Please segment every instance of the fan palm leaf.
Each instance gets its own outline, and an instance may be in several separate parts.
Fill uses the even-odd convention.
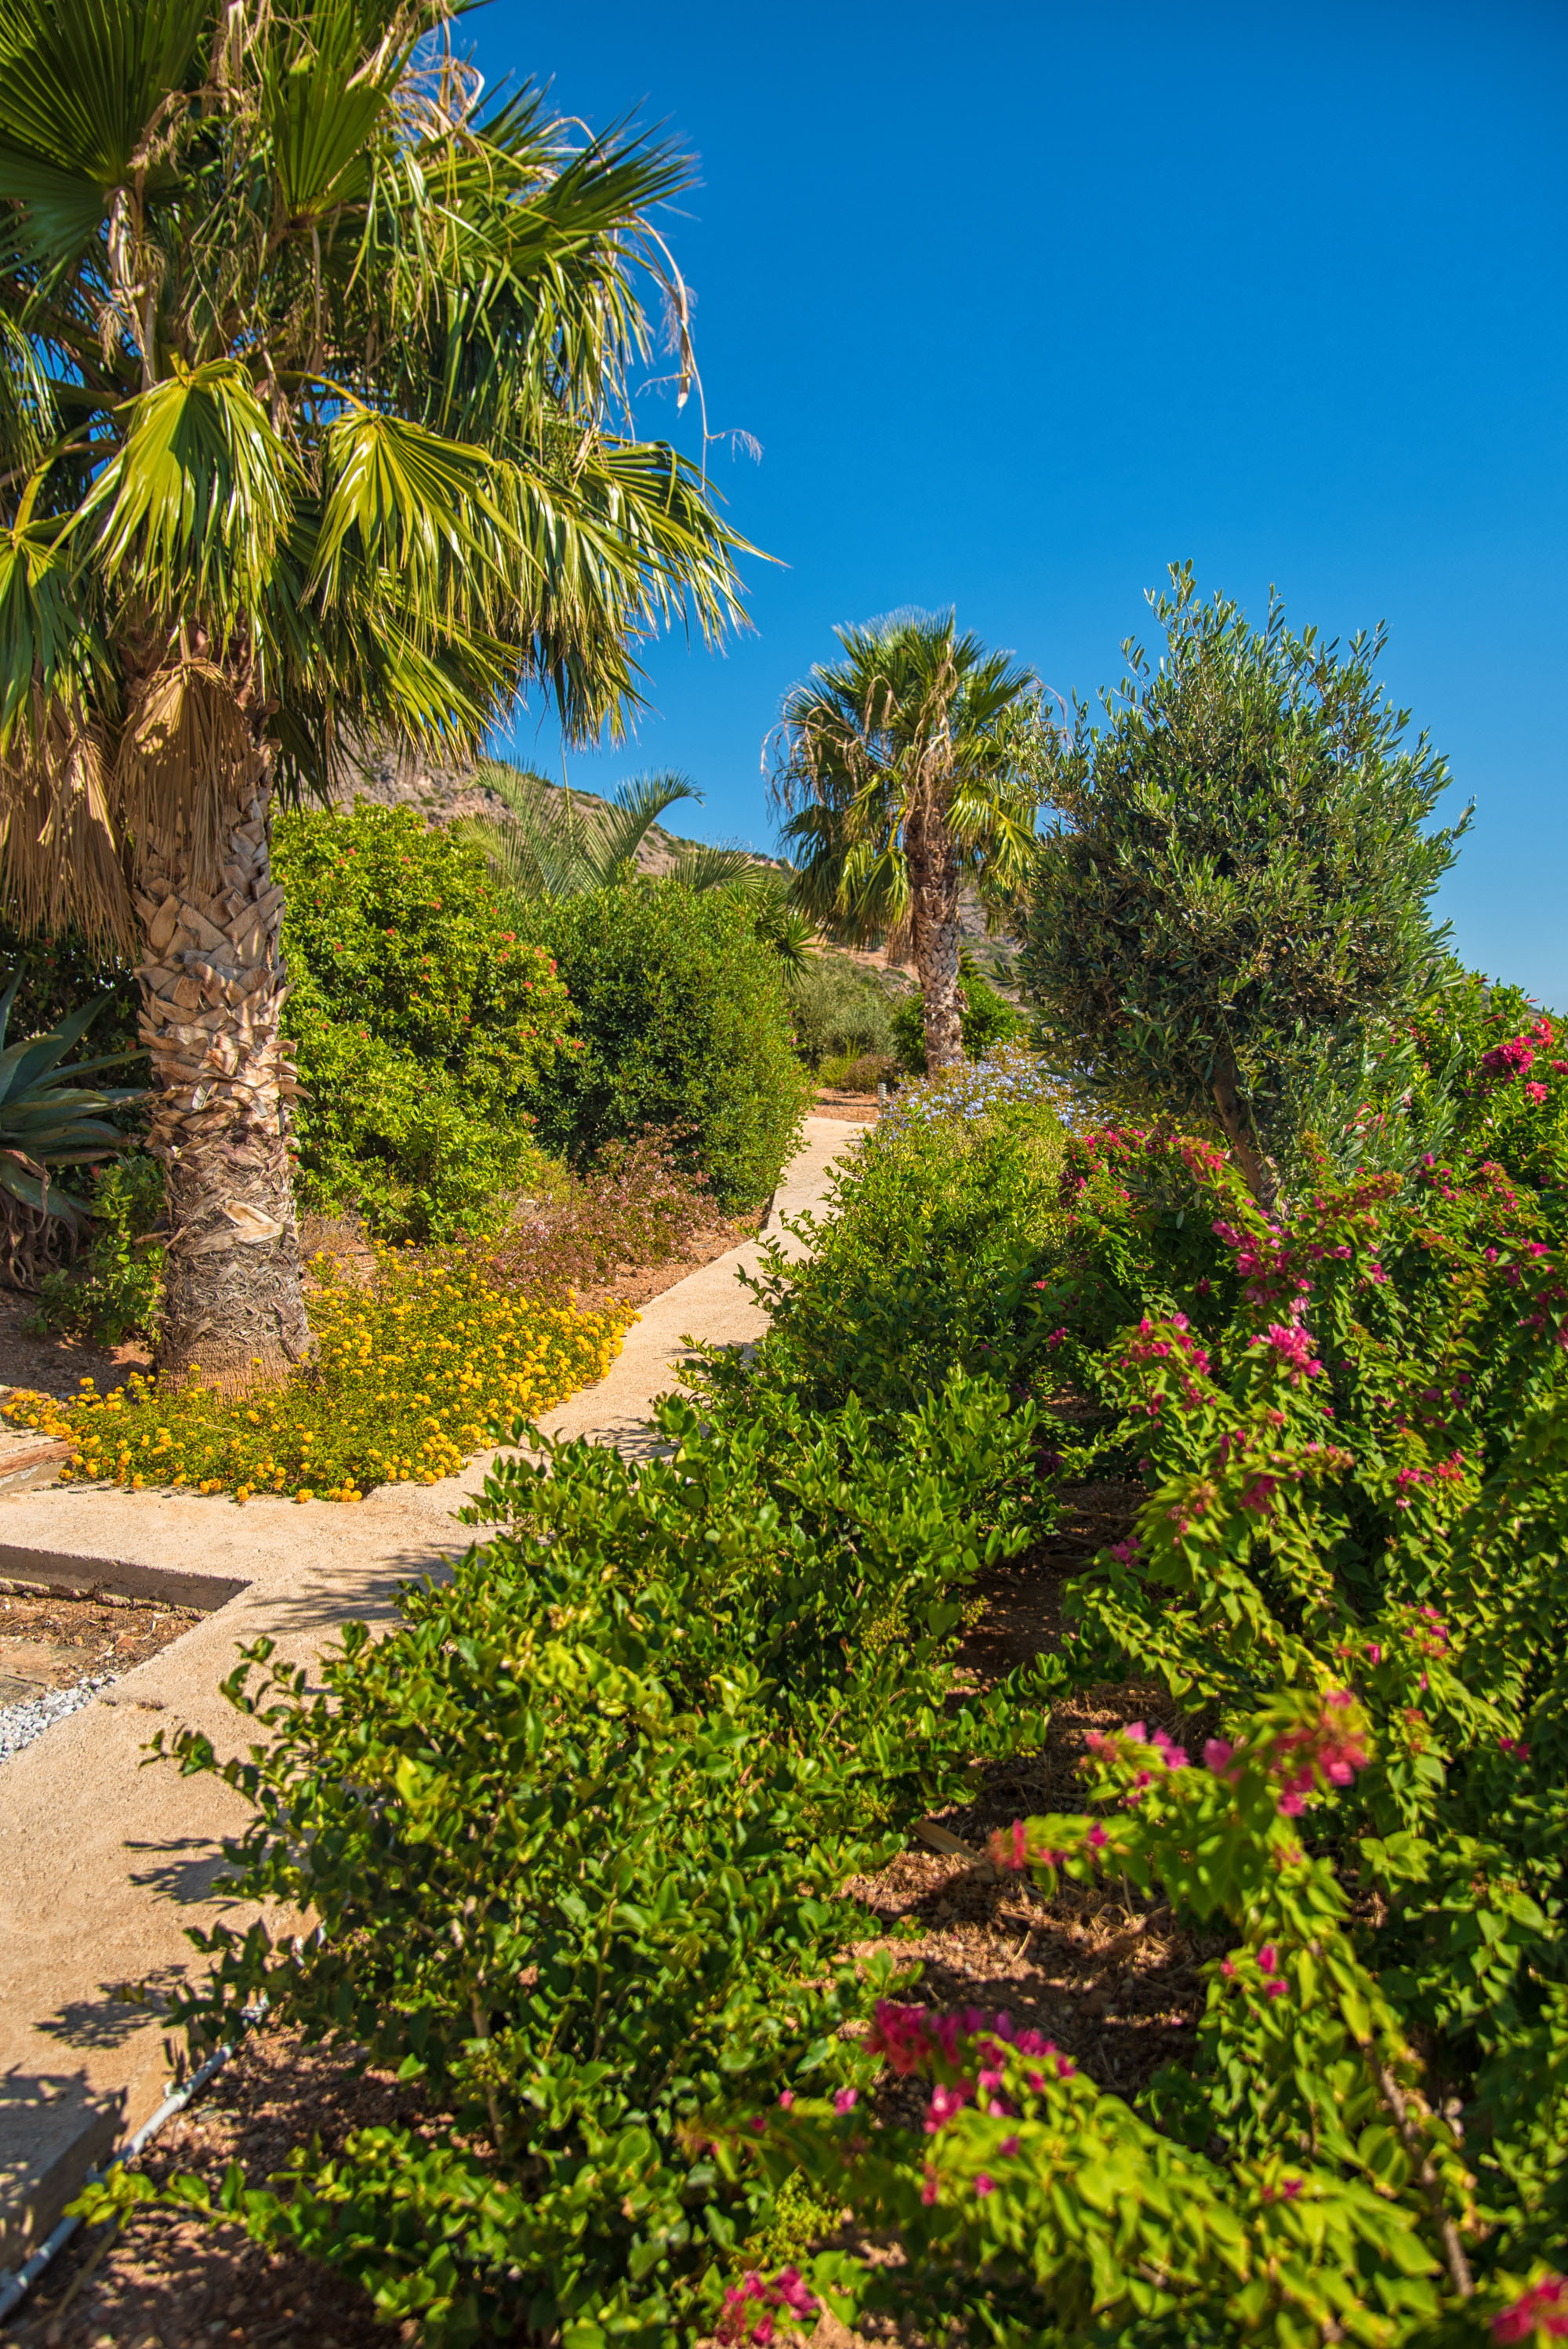
[[[457,0],[0,0],[0,888],[29,920],[77,919],[137,950],[160,1099],[150,1140],[168,1165],[172,1213],[161,1360],[228,1380],[289,1361],[306,1343],[287,1161],[290,1072],[267,820],[273,796],[326,790],[350,741],[390,733],[447,755],[475,749],[526,691],[548,698],[572,737],[620,732],[639,695],[638,641],[680,616],[712,639],[740,619],[737,563],[744,552],[697,468],[633,429],[627,384],[651,347],[643,289],[671,275],[648,211],[691,181],[688,160],[625,127],[596,139],[552,116],[537,91],[481,106],[479,80],[449,47]],[[578,850],[600,861],[616,843],[583,831]]]
[[[958,636],[954,615],[903,610],[860,626],[837,629],[842,658],[819,666],[787,695],[774,738],[773,789],[795,868],[795,901],[825,935],[844,945],[912,945],[924,999],[928,1064],[936,1067],[961,1057],[958,902],[964,880],[975,882],[987,905],[1021,878],[1035,830],[1044,739],[1038,680],[1009,653],[988,651],[973,635]]]

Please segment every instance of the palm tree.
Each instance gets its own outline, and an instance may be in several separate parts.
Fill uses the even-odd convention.
[[[664,812],[679,801],[701,802],[703,795],[687,778],[668,771],[617,785],[609,802],[584,801],[534,771],[491,761],[479,769],[477,780],[497,794],[507,812],[503,819],[470,816],[459,828],[484,849],[498,881],[523,918],[536,909],[625,880],[636,871],[638,852]],[[789,901],[789,877],[749,850],[728,844],[683,842],[670,857],[663,876],[697,892],[726,889],[743,898],[753,911],[759,933],[775,947],[787,971],[797,971],[806,961],[810,926]]]
[[[1017,885],[1033,838],[1042,736],[1038,680],[1006,652],[987,652],[973,635],[957,636],[954,615],[903,610],[860,626],[835,629],[844,657],[821,665],[786,695],[774,742],[774,801],[789,812],[782,837],[800,854],[795,885],[796,900],[815,921],[848,944],[885,937],[891,947],[911,945],[923,999],[927,1064],[934,1069],[960,1061],[959,895],[966,876],[988,895]]]
[[[0,0],[0,888],[28,921],[76,919],[136,950],[171,1225],[160,1362],[232,1382],[296,1360],[307,1344],[288,1161],[291,1074],[269,828],[272,800],[323,790],[355,740],[397,735],[446,756],[472,747],[531,685],[552,698],[569,735],[616,734],[635,695],[634,640],[684,609],[710,638],[738,619],[738,553],[700,475],[667,444],[638,441],[627,409],[627,372],[649,347],[640,285],[662,281],[689,379],[686,295],[647,212],[692,177],[677,153],[633,134],[587,139],[528,93],[482,107],[478,77],[450,51],[451,0]]]
[[[611,885],[634,868],[638,852],[663,813],[679,801],[700,801],[702,795],[687,779],[673,772],[643,777],[617,786],[608,804],[584,801],[532,771],[490,761],[480,769],[477,780],[497,794],[506,811],[506,818],[470,817],[460,829],[484,848],[498,880],[520,907],[552,903]]]

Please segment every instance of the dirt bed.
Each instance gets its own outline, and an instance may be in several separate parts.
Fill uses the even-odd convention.
[[[25,2349],[196,2349],[196,2344],[234,2344],[245,2349],[366,2349],[418,2336],[415,2327],[391,2331],[377,2321],[370,2297],[345,2277],[296,2253],[264,2250],[238,2230],[163,2213],[139,2216],[123,2233],[81,2230],[14,2320],[9,2337]],[[304,2046],[287,2033],[261,2031],[253,2035],[195,2104],[166,2127],[140,2165],[158,2182],[179,2171],[200,2174],[216,2191],[231,2161],[239,2161],[251,2182],[259,2183],[278,2168],[291,2147],[317,2133],[330,2152],[354,2129],[395,2122],[409,2110],[403,2092],[378,2075],[357,2076],[350,2063]]]
[[[84,1378],[91,1377],[102,1392],[122,1385],[133,1371],[150,1369],[150,1352],[139,1343],[127,1343],[109,1349],[56,1334],[38,1335],[23,1327],[37,1310],[36,1299],[0,1288],[0,1389],[14,1386],[42,1392],[63,1400],[76,1394]]]
[[[68,1688],[88,1676],[118,1675],[149,1660],[199,1619],[196,1610],[111,1598],[80,1599],[37,1593],[19,1584],[0,1582],[0,1704],[19,1701],[22,1693]]]

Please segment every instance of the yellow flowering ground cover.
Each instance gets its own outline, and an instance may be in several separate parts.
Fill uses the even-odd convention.
[[[71,1439],[77,1447],[62,1479],[230,1493],[242,1502],[259,1491],[352,1503],[379,1483],[436,1482],[521,1418],[534,1418],[605,1373],[636,1316],[628,1309],[590,1314],[500,1287],[480,1253],[459,1250],[421,1255],[382,1250],[368,1282],[352,1280],[330,1257],[316,1257],[310,1312],[316,1342],[312,1358],[282,1386],[235,1396],[193,1381],[175,1390],[134,1374],[126,1388],[99,1395],[89,1380],[71,1402],[18,1389],[0,1407],[5,1421]]]

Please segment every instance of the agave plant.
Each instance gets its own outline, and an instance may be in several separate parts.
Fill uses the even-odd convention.
[[[13,1285],[31,1288],[42,1266],[70,1251],[84,1218],[95,1212],[87,1201],[51,1182],[51,1168],[89,1164],[129,1146],[132,1138],[109,1121],[114,1109],[144,1097],[141,1089],[88,1087],[80,1080],[131,1057],[126,1051],[67,1064],[67,1059],[110,998],[104,994],[74,1011],[46,1034],[6,1045],[10,1014],[22,974],[18,969],[0,1000],[0,1217]]]

